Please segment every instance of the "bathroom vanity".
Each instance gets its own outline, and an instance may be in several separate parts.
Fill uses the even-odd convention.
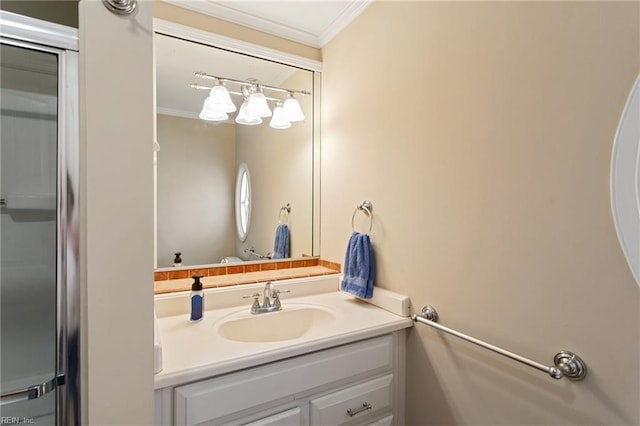
[[[384,425],[403,424],[405,328],[411,327],[408,298],[378,288],[371,304],[338,291],[339,275],[278,282],[275,287],[281,294],[282,311],[251,315],[252,298],[242,299],[258,292],[261,300],[265,284],[209,290],[205,293],[206,310],[203,321],[189,322],[188,292],[156,296],[157,330],[162,347],[162,369],[155,377],[155,425]]]

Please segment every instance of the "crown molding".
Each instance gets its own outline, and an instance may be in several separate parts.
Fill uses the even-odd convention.
[[[231,124],[235,124],[233,119],[228,119],[220,121],[209,121],[203,120],[199,118],[198,114],[188,111],[181,110],[162,107],[158,107],[155,114],[189,119],[198,120],[198,122],[207,124],[208,125]]]
[[[361,0],[351,1],[340,14],[337,18],[318,34],[313,33],[279,23],[255,14],[249,13],[209,0],[192,1],[178,0],[162,0],[168,3],[183,8],[231,22],[316,48],[321,48],[332,39],[366,9],[374,0]]]
[[[181,0],[164,0],[165,2],[200,13],[218,18],[290,40],[298,42],[312,47],[319,48],[318,39],[314,34],[272,21],[261,16],[234,9],[234,8],[206,0],[194,2]]]
[[[188,111],[162,107],[157,107],[156,114],[171,116],[183,118],[194,119],[199,119],[198,114]]]
[[[318,36],[318,41],[319,47],[323,47],[360,15],[374,0],[360,0],[351,2],[334,21],[327,26]]]

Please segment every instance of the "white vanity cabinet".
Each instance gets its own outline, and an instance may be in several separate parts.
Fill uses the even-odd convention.
[[[405,330],[399,330],[387,334],[225,374],[197,381],[156,390],[155,408],[157,425],[212,425],[293,426],[374,425],[378,426],[403,424]]]
[[[258,414],[259,419],[245,424],[245,419],[240,419],[239,423],[248,426],[299,426],[307,424],[305,413],[301,407],[296,407],[279,413],[265,417],[262,417],[262,413]]]

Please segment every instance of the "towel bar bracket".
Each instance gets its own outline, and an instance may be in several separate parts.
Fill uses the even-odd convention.
[[[438,322],[438,314],[436,310],[432,306],[428,305],[427,305],[425,306],[424,306],[421,312],[421,316],[426,319],[434,322]]]
[[[580,357],[569,351],[561,351],[554,356],[554,366],[563,373],[558,377],[551,376],[555,378],[567,377],[568,379],[576,381],[581,380],[585,377],[587,372],[586,365]]]
[[[425,305],[420,314],[416,314],[412,316],[413,320],[433,327],[439,330],[514,360],[547,373],[554,379],[560,379],[564,377],[574,381],[578,381],[584,379],[587,373],[587,369],[586,365],[582,359],[574,353],[567,351],[560,351],[554,357],[554,366],[546,366],[517,354],[511,352],[442,325],[437,323],[438,319],[438,314],[435,308],[429,305]]]

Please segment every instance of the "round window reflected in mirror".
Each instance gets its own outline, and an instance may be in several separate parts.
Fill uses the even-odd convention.
[[[243,243],[246,239],[249,231],[251,215],[251,186],[250,175],[248,167],[244,162],[239,165],[236,181],[235,200],[235,205],[236,227],[238,237]]]
[[[640,76],[638,76],[630,92],[619,123],[614,140],[611,168],[610,187],[612,211],[618,238],[637,283],[640,287]]]

